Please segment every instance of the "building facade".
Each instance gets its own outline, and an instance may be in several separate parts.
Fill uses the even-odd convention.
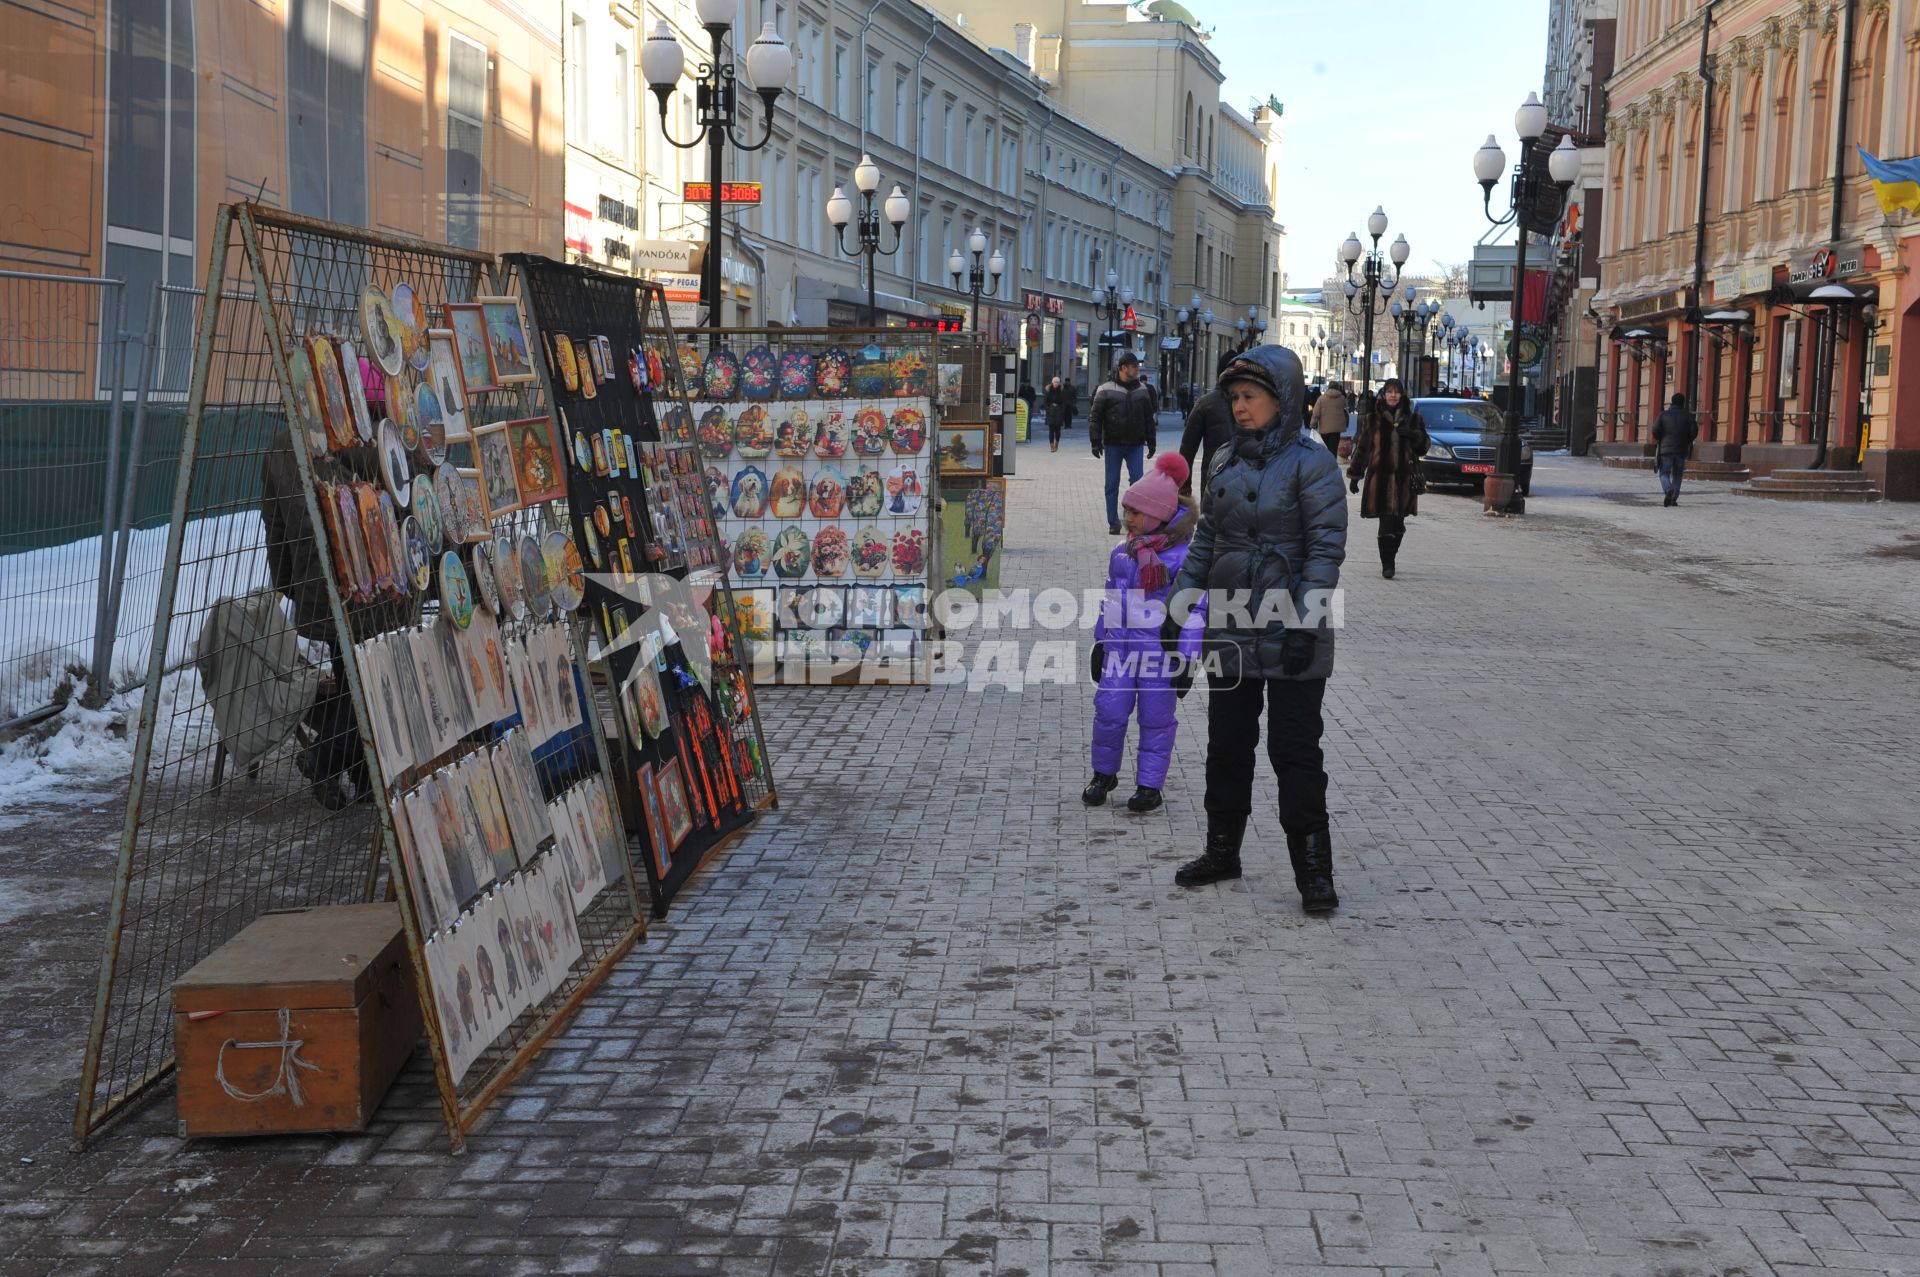
[[[470,247],[558,252],[562,236],[560,7],[466,0],[411,6],[361,4],[354,0],[209,0],[112,0],[86,9],[30,7],[10,11],[0,47],[8,128],[0,129],[0,165],[13,176],[0,206],[0,267],[124,279],[135,328],[154,284],[204,286],[215,210],[223,201],[256,200],[315,217]]]
[[[1882,214],[1855,148],[1886,157],[1910,157],[1920,146],[1920,0],[1723,0],[1711,9],[1671,0],[1619,0],[1616,70],[1608,82],[1606,207],[1597,314],[1608,330],[1599,390],[1603,438],[1613,442],[1644,442],[1663,401],[1684,392],[1699,408],[1703,457],[1741,461],[1757,475],[1789,465],[1861,466],[1889,498],[1920,499],[1920,291],[1909,281],[1920,262],[1920,225],[1911,213]]]

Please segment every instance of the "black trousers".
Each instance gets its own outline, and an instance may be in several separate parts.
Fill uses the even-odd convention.
[[[1406,519],[1404,515],[1382,513],[1378,519],[1378,546],[1383,566],[1392,566],[1396,555],[1406,531]]]
[[[1321,746],[1325,681],[1251,678],[1232,686],[1210,683],[1205,808],[1210,816],[1244,819],[1250,812],[1262,707],[1268,711],[1267,754],[1278,781],[1278,799],[1282,828],[1289,834],[1302,834],[1327,828],[1326,790],[1328,781]]]
[[[1062,430],[1065,423],[1065,418],[1063,414],[1049,414],[1047,418],[1047,424],[1050,444],[1057,445],[1061,440]]]

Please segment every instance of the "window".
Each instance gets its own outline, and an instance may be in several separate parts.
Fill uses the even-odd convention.
[[[488,62],[487,49],[468,38],[450,32],[449,45],[447,116],[447,242],[458,246],[479,247],[480,236]]]
[[[849,78],[846,65],[846,47],[847,38],[843,33],[836,31],[836,46],[832,54],[833,78],[833,107],[835,116],[843,120],[849,118]]]
[[[908,79],[905,71],[897,71],[894,89],[893,126],[894,132],[893,141],[900,146],[910,148],[914,145],[914,140],[909,134],[908,98],[907,89]]]
[[[129,323],[144,312],[154,284],[194,285],[195,145],[194,25],[192,0],[117,0],[109,6],[109,65],[107,209],[104,250],[105,275],[125,280]],[[192,344],[192,306],[169,305],[166,340],[183,349]],[[186,390],[187,360],[160,360],[159,390],[175,392]],[[113,331],[113,320],[100,323],[103,336]]]
[[[877,105],[877,88],[879,63],[875,60],[868,60],[865,70],[863,127],[868,131],[877,131],[878,126]]]
[[[295,212],[363,226],[367,219],[366,146],[366,104],[368,53],[368,21],[362,6],[338,0],[290,0],[287,16],[287,163],[289,206]]]
[[[568,140],[584,144],[589,136],[589,85],[590,47],[587,21],[576,12],[571,17],[567,55],[564,71],[567,78],[567,110],[566,129]]]
[[[941,155],[942,163],[949,169],[954,168],[953,137],[953,125],[954,101],[950,96],[944,104],[942,120],[942,132]]]
[[[635,128],[631,113],[632,81],[633,72],[629,50],[625,44],[614,43],[612,55],[612,85],[608,121],[616,133],[610,140],[609,150],[623,163],[630,162],[632,141]]]
[[[975,164],[975,112],[968,108],[965,113],[962,134],[961,171],[970,179],[978,176]]]

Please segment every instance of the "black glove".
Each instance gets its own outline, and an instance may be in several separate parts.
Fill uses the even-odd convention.
[[[1289,627],[1285,632],[1282,644],[1281,659],[1281,672],[1284,677],[1295,677],[1306,672],[1313,663],[1317,646],[1314,631]]]
[[[1146,457],[1151,458],[1155,456],[1157,449],[1157,441],[1149,440],[1146,446]]]
[[[1350,493],[1358,494],[1360,489],[1361,480],[1358,476],[1350,477],[1349,484]]]
[[[1092,456],[1096,459],[1100,459],[1103,457],[1104,449],[1101,445],[1096,444],[1092,446]]]
[[[1095,642],[1090,652],[1090,680],[1097,686],[1100,682],[1105,662],[1105,650],[1103,642]]]
[[[1171,653],[1177,651],[1182,634],[1182,624],[1169,614],[1163,621],[1159,634],[1159,640],[1164,652]]]
[[[1184,699],[1192,689],[1194,682],[1194,677],[1192,663],[1182,660],[1179,664],[1178,671],[1171,677],[1171,686],[1175,690],[1177,699]]]

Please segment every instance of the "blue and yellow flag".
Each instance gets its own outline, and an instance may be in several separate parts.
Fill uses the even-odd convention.
[[[1920,211],[1920,156],[1892,162],[1879,160],[1857,146],[1881,208],[1886,215],[1900,208]]]

